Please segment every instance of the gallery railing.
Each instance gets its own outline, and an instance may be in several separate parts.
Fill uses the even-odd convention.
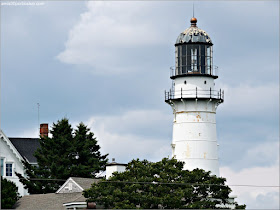
[[[212,66],[214,67],[206,66],[184,66],[187,68],[183,69],[182,68],[184,67],[177,67],[174,66],[170,67],[170,77],[173,77],[183,75],[208,75],[216,77],[218,77],[218,74],[219,70],[218,66]]]
[[[224,91],[220,90],[212,90],[211,88],[208,90],[198,90],[197,88],[192,90],[183,90],[181,87],[181,90],[177,91],[169,90],[171,91],[165,91],[165,101],[172,99],[183,99],[200,98],[219,99],[223,101],[224,101]]]

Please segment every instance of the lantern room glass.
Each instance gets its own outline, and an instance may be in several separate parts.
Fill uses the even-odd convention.
[[[176,69],[176,75],[187,74],[206,74],[211,75],[213,74],[212,69],[212,46],[210,45],[198,44],[185,44],[183,45],[179,45],[175,47],[175,51],[176,63],[175,61]]]

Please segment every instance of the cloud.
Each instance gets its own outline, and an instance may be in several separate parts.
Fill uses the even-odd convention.
[[[250,168],[244,169],[238,172],[235,171],[228,167],[221,167],[220,172],[221,176],[227,178],[227,185],[246,185],[269,186],[279,186],[279,165],[275,165],[270,167],[260,167]],[[248,209],[279,209],[279,187],[248,187],[234,186],[230,186],[233,191],[232,194],[237,196],[237,200],[239,204],[246,204]]]
[[[168,122],[170,117],[165,115],[159,111],[155,110],[135,110],[133,111],[129,111],[122,114],[111,116],[94,116],[90,118],[86,124],[91,128],[98,140],[104,153],[109,153],[111,158],[115,158],[119,161],[127,162],[133,159],[139,158],[142,159],[147,159],[152,161],[156,161],[160,160],[164,157],[171,156],[171,146],[170,148],[171,141],[167,137],[168,128],[164,122]],[[162,132],[166,133],[161,135]]]
[[[251,148],[247,151],[245,156],[239,161],[241,162],[246,161],[248,165],[252,165],[258,163],[258,165],[263,165],[268,166],[275,165],[279,165],[279,141],[269,141],[271,142],[267,142],[254,146],[256,147]]]
[[[129,71],[133,71],[130,64],[130,56],[138,56],[139,52],[139,49],[150,46],[150,47],[164,42],[162,35],[156,29],[148,18],[140,18],[142,13],[145,13],[151,3],[143,2],[138,2],[137,7],[135,2],[90,1],[87,4],[88,11],[84,12],[80,17],[80,21],[75,25],[73,27],[69,34],[69,37],[65,45],[65,50],[56,57],[62,62],[70,64],[75,64],[90,65],[92,68],[91,72],[100,74],[109,73],[117,73]]]
[[[219,108],[222,112],[228,116],[235,117],[239,118],[243,116],[247,117],[273,117],[277,116],[279,105],[279,85],[275,83],[270,83],[263,85],[255,85],[243,83],[236,86],[231,86],[222,83],[218,86],[223,88],[225,92],[225,103]]]
[[[21,138],[38,138],[39,136],[39,129],[37,128],[30,128],[32,129],[27,129],[22,132],[19,136]],[[12,135],[11,137],[13,137]]]
[[[279,118],[279,91],[278,84],[270,83],[263,85],[254,85],[246,83],[235,86],[230,86],[226,84],[220,84],[220,86],[225,88],[225,103],[220,106],[217,111],[217,125],[218,143],[220,144],[219,151],[221,159],[221,165],[229,166],[237,170],[250,167],[263,166],[270,166],[274,164],[279,154]],[[231,157],[238,153],[238,158],[233,161]]]
[[[224,151],[225,147],[221,149],[223,153],[229,153],[222,158],[227,159],[227,162],[226,166],[220,167],[220,172],[221,176],[227,178],[227,185],[246,185],[269,186],[279,186],[279,142],[277,137],[275,138],[264,138],[262,142],[258,142],[254,141],[249,143],[245,140],[247,142],[237,141],[230,141],[227,145],[230,151]],[[233,191],[232,194],[237,196],[237,200],[239,204],[246,204],[248,209],[279,209],[279,187],[260,187],[230,186]],[[254,130],[246,130],[246,132],[254,132]],[[255,128],[255,130],[262,129],[260,128]],[[268,137],[271,135],[267,134],[265,135]],[[243,148],[240,151],[239,148]]]
[[[115,115],[100,116],[92,117],[89,121],[89,125],[101,125],[101,124],[105,126],[107,130],[113,133],[126,134],[130,134],[142,136],[166,136],[166,131],[168,127],[172,127],[172,114],[166,114],[158,110],[141,110],[129,110],[119,114]]]
[[[219,147],[220,165],[223,166],[227,166],[237,171],[242,170],[246,168],[263,167],[268,167],[279,164],[279,143],[278,139],[260,142],[261,141],[256,141],[249,139],[249,140],[245,138],[240,140],[238,139],[225,139],[218,141],[220,145]],[[238,156],[235,155],[238,154]]]

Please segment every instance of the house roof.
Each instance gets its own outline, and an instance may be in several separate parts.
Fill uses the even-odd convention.
[[[23,197],[18,200],[14,206],[14,208],[19,209],[30,209],[34,210],[39,209],[47,209],[49,210],[56,209],[58,210],[63,209],[65,210],[65,206],[62,205],[70,205],[79,203],[80,204],[84,204],[85,206],[86,198],[81,194],[84,192],[80,191],[82,192],[60,193],[36,194],[23,196]],[[89,189],[93,183],[97,183],[101,179],[84,178],[76,177],[70,177],[57,192],[67,183],[70,181],[68,180],[73,180],[85,190],[85,189]]]
[[[93,183],[97,183],[101,180],[99,179],[88,178],[74,177],[69,177],[66,181],[56,192],[57,193],[72,193],[72,192],[65,188],[68,184],[70,182],[74,183],[80,190],[77,189],[74,191],[78,192],[78,191],[82,192],[82,191],[90,188]]]
[[[35,156],[33,155],[36,150],[40,147],[39,138],[17,138],[9,137],[9,139],[17,150],[21,155],[21,156],[26,158],[30,163],[37,163],[37,160]]]
[[[46,209],[51,210],[53,209],[58,210],[62,209],[65,210],[65,208],[63,205],[64,203],[77,202],[85,202],[86,200],[84,196],[83,197],[82,192],[79,192],[75,193],[64,193],[58,194],[54,193],[44,194],[39,194],[27,195],[22,197],[18,200],[14,206],[14,208],[19,209],[30,209],[34,210],[39,209]]]
[[[85,190],[90,188],[93,183],[98,183],[99,180],[100,182],[100,179],[85,178],[75,177],[71,177],[73,180]]]
[[[115,161],[112,162],[105,165],[108,166],[127,166],[128,164],[121,163],[113,162]]]

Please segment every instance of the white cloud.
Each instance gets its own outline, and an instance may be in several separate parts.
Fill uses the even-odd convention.
[[[157,110],[136,110],[132,111],[129,111],[119,115],[111,116],[94,116],[90,118],[86,124],[93,130],[104,153],[109,153],[110,158],[116,158],[116,160],[127,161],[138,158],[143,159],[147,159],[151,161],[157,161],[171,154],[171,140],[166,138],[161,138],[157,136],[149,135],[151,129],[157,131],[157,127],[164,130],[163,121],[166,121],[170,118]]]
[[[268,84],[255,86],[250,84],[244,84],[244,83],[237,86],[231,87],[226,84],[219,84],[219,87],[223,88],[225,92],[225,102],[219,109],[223,110],[223,113],[230,116],[241,116],[251,117],[253,116],[261,118],[264,117],[277,116],[279,105],[279,84],[270,83]]]
[[[165,114],[158,110],[130,110],[123,113],[117,115],[99,116],[92,117],[89,121],[89,125],[93,125],[95,121],[97,125],[104,125],[108,131],[115,133],[133,134],[137,133],[141,136],[147,136],[152,128],[152,132],[158,136],[164,128],[166,128],[169,124],[172,125],[172,114],[170,113]]]
[[[88,12],[81,14],[80,20],[72,29],[69,34],[69,37],[65,45],[65,50],[56,57],[61,61],[70,64],[84,64],[93,67],[92,72],[100,74],[107,73],[117,73],[133,70],[128,65],[127,54],[138,54],[132,49],[150,46],[164,42],[162,35],[156,29],[153,25],[153,22],[146,18],[140,18],[151,3],[147,2],[123,2],[101,1],[91,1],[87,3]]]
[[[221,167],[220,172],[221,176],[227,178],[227,185],[247,185],[270,186],[279,186],[279,165],[275,165],[270,167],[259,167],[243,169],[242,171],[237,172],[228,167]],[[236,199],[239,204],[246,204],[248,209],[279,209],[279,187],[248,187],[234,186],[230,186],[233,191],[232,194],[237,195],[237,199]]]
[[[18,136],[22,138],[38,138],[39,136],[39,129],[34,127],[35,128],[32,128],[28,130],[24,130],[23,133],[22,133],[19,135]]]

